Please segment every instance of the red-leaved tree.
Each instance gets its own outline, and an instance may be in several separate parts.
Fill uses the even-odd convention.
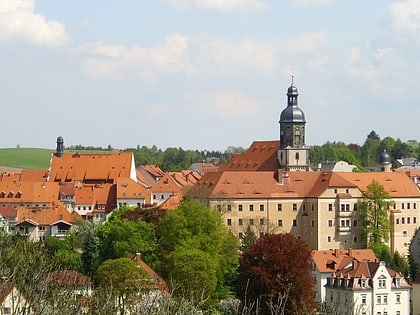
[[[243,253],[240,262],[238,278],[238,294],[242,301],[243,305],[247,312],[262,314],[309,314],[313,312],[315,304],[313,290],[313,280],[311,273],[310,253],[305,242],[297,238],[291,234],[266,234],[249,247],[247,251]]]

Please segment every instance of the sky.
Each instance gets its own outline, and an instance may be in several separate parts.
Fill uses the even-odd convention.
[[[22,147],[55,148],[57,136],[63,136],[65,146],[80,144],[125,149],[139,146],[223,151],[230,146],[246,148],[256,140],[274,140],[279,138],[279,115],[287,105],[286,95],[292,76],[299,93],[298,105],[306,115],[306,145],[321,145],[329,141],[363,144],[372,129],[382,138],[389,136],[403,140],[420,140],[420,57],[420,0],[142,0],[41,0],[0,0],[0,68],[1,148]]]

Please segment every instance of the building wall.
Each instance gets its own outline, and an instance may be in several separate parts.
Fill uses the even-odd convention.
[[[223,222],[234,235],[239,236],[246,230],[248,225],[252,227],[257,236],[263,233],[291,233],[305,240],[308,244],[309,248],[318,250],[336,248],[342,249],[347,248],[365,248],[365,244],[361,237],[359,226],[357,203],[363,194],[356,188],[328,188],[320,197],[304,198],[218,199],[212,199],[209,204],[222,213]],[[416,198],[407,198],[401,199],[395,198],[396,209],[403,209],[394,214],[393,210],[390,217],[393,227],[393,231],[390,236],[389,245],[392,251],[397,251],[404,255],[408,255],[408,245],[420,223],[420,200]]]

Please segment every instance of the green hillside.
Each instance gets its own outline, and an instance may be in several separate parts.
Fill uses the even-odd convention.
[[[51,155],[55,150],[50,149],[28,148],[6,148],[4,149],[0,149],[0,166],[17,168],[26,169],[47,169],[49,166]]]

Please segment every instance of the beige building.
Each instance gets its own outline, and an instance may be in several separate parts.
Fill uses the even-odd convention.
[[[305,143],[305,118],[303,112],[297,107],[297,89],[293,84],[288,90],[288,105],[280,117],[280,141],[255,141],[245,153],[233,157],[227,165],[219,167],[218,172],[205,174],[201,180],[189,192],[190,196],[207,200],[210,205],[220,210],[225,224],[235,235],[240,237],[250,225],[257,234],[270,232],[275,233],[289,232],[305,240],[311,249],[350,248],[365,248],[365,243],[359,234],[357,205],[368,185],[375,181],[382,185],[389,194],[393,205],[390,216],[393,229],[389,244],[392,251],[398,251],[403,254],[407,254],[409,242],[419,224],[420,212],[420,192],[416,183],[403,173],[390,171],[365,173],[357,172],[334,172],[310,171]]]

